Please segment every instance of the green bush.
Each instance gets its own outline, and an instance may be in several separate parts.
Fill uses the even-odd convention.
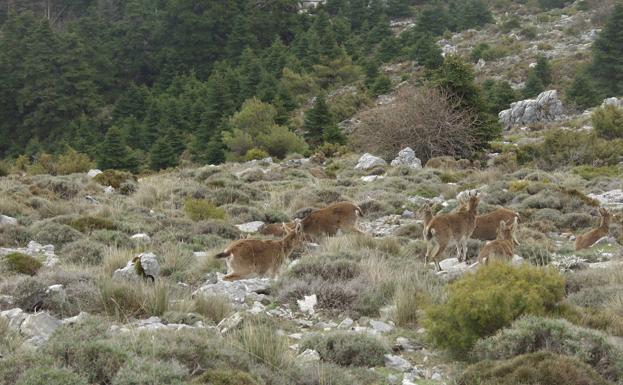
[[[63,258],[63,260],[79,265],[97,265],[101,263],[103,255],[106,251],[106,246],[98,242],[87,239],[81,239],[65,245],[61,250],[60,254]]]
[[[544,315],[556,311],[559,301],[563,299],[565,292],[564,279],[557,271],[529,266],[515,267],[501,263],[494,263],[478,270],[475,274],[466,276],[450,285],[447,302],[429,307],[426,311],[425,325],[432,340],[437,346],[447,349],[457,356],[463,355],[470,350],[475,342],[480,338],[491,335],[500,329],[509,325],[514,320],[524,314]]]
[[[29,255],[17,252],[15,252],[7,255],[3,258],[8,270],[17,273],[31,275],[31,276],[35,275],[42,266],[42,263],[33,257]]]
[[[32,226],[31,231],[34,240],[44,245],[51,244],[58,248],[67,243],[70,243],[83,237],[83,235],[72,227],[51,221],[42,221],[36,223]]]
[[[213,370],[208,370],[200,376],[193,380],[192,384],[226,385],[255,385],[258,383],[247,373],[239,370],[229,369],[215,369]]]
[[[265,323],[260,320],[250,320],[245,322],[242,328],[234,331],[229,338],[229,342],[243,352],[247,353],[250,359],[261,365],[267,365],[273,369],[282,370],[288,368],[292,363],[287,339],[283,336],[276,333],[275,325]]]
[[[38,367],[26,371],[20,378],[16,385],[88,385],[86,379],[75,373],[65,368],[52,368]]]
[[[184,209],[185,213],[191,220],[196,221],[212,219],[224,219],[226,215],[225,210],[217,207],[214,203],[206,199],[198,199],[188,198],[185,202]]]
[[[56,170],[57,174],[62,175],[86,172],[93,168],[96,164],[85,154],[76,152],[76,151],[70,148],[66,153],[60,155],[57,160],[56,165]]]
[[[387,347],[377,338],[363,333],[341,332],[334,332],[326,334],[313,336],[303,341],[301,347],[301,351],[309,349],[317,350],[322,360],[334,363],[343,366],[354,366],[369,367],[382,366],[384,363],[384,354],[387,353]]]
[[[104,186],[111,186],[116,189],[120,188],[121,184],[127,181],[132,181],[136,182],[136,178],[131,173],[122,171],[109,169],[104,171],[93,178],[93,180]]]
[[[112,221],[108,219],[89,216],[84,216],[73,220],[68,223],[68,225],[79,231],[83,233],[90,233],[95,230],[115,230],[116,228]]]
[[[0,177],[4,177],[10,174],[10,169],[9,165],[5,162],[0,160]]]
[[[499,361],[484,361],[467,368],[457,381],[458,385],[506,385],[529,384],[565,385],[575,384],[590,385],[608,385],[609,383],[599,376],[597,372],[588,365],[581,362],[574,358],[545,352],[534,353],[522,355],[509,360]]]
[[[245,158],[247,161],[264,159],[270,156],[269,155],[265,150],[257,148],[252,148],[247,151],[245,155]]]
[[[600,138],[609,139],[623,138],[623,109],[612,105],[608,105],[606,106],[595,110],[592,115],[592,121],[595,131]]]
[[[233,188],[223,188],[225,189],[220,189],[211,194],[210,198],[213,203],[219,206],[227,204],[231,204],[235,203],[240,204],[248,204],[250,200],[250,197],[239,189]]]
[[[623,352],[608,342],[605,334],[589,329],[576,326],[564,320],[544,318],[533,316],[526,316],[514,322],[509,328],[503,329],[493,336],[478,341],[473,348],[474,356],[476,360],[507,359],[519,355],[543,350],[553,353],[574,357],[583,362],[592,366],[606,379],[615,380],[623,377]]]
[[[147,384],[170,385],[183,385],[187,383],[185,379],[188,375],[188,370],[175,361],[162,361],[154,359],[140,357],[130,359],[120,369],[112,380],[112,385],[140,385]]]

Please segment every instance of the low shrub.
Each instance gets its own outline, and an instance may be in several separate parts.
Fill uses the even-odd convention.
[[[274,326],[257,320],[249,320],[244,323],[242,328],[233,332],[229,338],[229,342],[235,347],[248,354],[249,358],[259,364],[268,365],[272,370],[287,369],[292,363],[287,339],[283,336],[277,334]]]
[[[184,381],[188,375],[188,369],[182,366],[177,361],[163,361],[155,359],[140,357],[129,359],[120,369],[112,380],[112,385],[134,385],[147,384],[170,385],[184,385],[188,382]]]
[[[289,222],[290,220],[289,216],[283,212],[278,210],[270,209],[269,209],[264,212],[264,221],[268,223],[276,223]]]
[[[245,157],[247,161],[264,159],[270,156],[265,150],[258,148],[251,148],[246,152]]]
[[[89,233],[95,230],[115,230],[116,228],[112,221],[108,219],[89,216],[84,216],[71,220],[68,225],[79,231],[83,233]]]
[[[37,367],[28,370],[22,375],[16,385],[88,385],[87,379],[65,368],[57,368]]]
[[[251,198],[246,194],[238,189],[232,188],[224,188],[216,191],[209,195],[212,202],[218,206],[237,203],[238,204],[248,204]]]
[[[341,332],[334,332],[326,334],[313,336],[303,341],[301,345],[301,351],[308,349],[317,350],[322,360],[337,364],[341,366],[352,366],[369,367],[382,366],[384,363],[384,355],[388,350],[386,346],[377,338],[363,333]]]
[[[585,179],[589,180],[594,179],[600,177],[616,177],[620,175],[621,171],[620,167],[618,165],[597,167],[586,165],[582,166],[578,166],[573,168],[573,173],[578,175]]]
[[[92,179],[103,186],[111,186],[116,189],[120,188],[122,183],[128,181],[132,181],[136,182],[136,177],[130,173],[122,171],[109,169],[104,171]]]
[[[72,149],[70,149],[63,154],[59,155],[56,164],[56,171],[59,175],[63,175],[75,173],[79,173],[86,172],[94,167],[95,163],[90,159],[88,155],[78,152]]]
[[[476,360],[495,359],[508,359],[521,354],[530,353],[543,350],[549,352],[573,357],[592,366],[606,379],[615,380],[623,375],[623,352],[608,342],[606,334],[574,325],[564,320],[543,318],[534,316],[526,316],[516,321],[509,327],[500,331],[493,336],[481,340],[476,343],[473,352]]]
[[[3,259],[3,261],[6,266],[7,270],[21,274],[24,274],[34,276],[42,266],[41,262],[35,258],[29,255],[17,252],[6,255]]]
[[[552,258],[551,252],[549,250],[549,246],[547,243],[531,240],[523,240],[518,247],[516,251],[517,255],[529,261],[533,264],[539,266],[543,266],[547,265],[551,262]]]
[[[240,370],[224,369],[216,369],[212,370],[209,370],[204,373],[192,381],[192,384],[229,385],[256,385],[257,383],[253,377],[249,374]]]
[[[119,192],[124,195],[131,195],[137,191],[138,189],[138,185],[135,181],[126,181],[122,182],[119,187]]]
[[[232,308],[230,298],[212,295],[197,295],[193,301],[193,311],[197,313],[216,324],[231,314]]]
[[[252,206],[241,205],[233,204],[229,204],[221,207],[224,209],[227,214],[227,217],[236,222],[242,222],[259,221],[264,219],[264,214],[258,209]]]
[[[89,238],[94,241],[101,243],[109,247],[124,248],[132,248],[135,244],[128,235],[120,231],[112,230],[96,230],[91,233]]]
[[[82,239],[67,244],[61,249],[60,254],[64,260],[77,265],[97,265],[101,263],[103,256],[106,251],[106,247],[101,243],[87,239]]]
[[[564,279],[557,271],[529,266],[514,267],[501,263],[494,263],[479,269],[475,274],[469,275],[449,285],[448,299],[446,303],[430,306],[426,311],[425,323],[430,337],[437,346],[447,349],[458,357],[468,352],[479,338],[486,337],[507,326],[515,319],[525,314],[544,315],[556,311],[558,303],[564,298],[565,292]]]
[[[606,139],[614,139],[623,137],[623,109],[612,105],[607,105],[607,106],[596,109],[593,113],[591,118],[595,131],[599,137]]]
[[[51,221],[48,220],[35,223],[30,229],[34,240],[42,244],[52,244],[59,249],[63,245],[77,240],[83,237],[83,235],[72,227]]]
[[[185,202],[184,207],[184,211],[189,218],[194,221],[206,220],[213,219],[225,219],[226,214],[224,209],[216,207],[216,205],[210,201],[206,199],[198,199],[188,198]]]
[[[125,320],[130,317],[147,316],[159,316],[165,313],[169,308],[169,293],[167,285],[159,281],[155,285],[142,282],[138,283],[132,282],[117,281],[109,278],[102,278],[98,283],[101,301],[99,310],[111,316],[114,316],[121,320]]]
[[[509,360],[497,361],[484,361],[467,368],[459,378],[457,382],[458,385],[505,385],[528,384],[566,385],[572,384],[593,385],[608,385],[607,381],[600,377],[598,373],[588,365],[581,362],[574,358],[547,352],[538,352],[519,356]]]
[[[239,230],[231,224],[224,221],[216,220],[212,220],[210,221],[202,221],[196,224],[194,232],[198,234],[209,234],[216,235],[223,238],[232,240],[239,238],[241,234]]]
[[[29,230],[23,226],[17,225],[19,226],[6,226],[0,227],[0,246],[7,247],[18,247],[28,243],[28,241],[33,238]]]

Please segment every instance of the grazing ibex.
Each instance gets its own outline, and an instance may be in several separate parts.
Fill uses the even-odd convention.
[[[486,241],[497,239],[498,227],[501,221],[508,223],[518,222],[520,218],[519,214],[512,210],[504,208],[498,208],[486,214],[476,216],[476,224],[473,232],[470,238]],[[463,192],[456,197],[459,202],[458,211],[467,211],[467,201],[465,197],[465,192]],[[513,240],[516,245],[520,245],[514,232],[513,236]]]
[[[293,230],[284,226],[286,234],[282,240],[271,240],[245,239],[236,241],[229,245],[223,252],[216,255],[215,258],[227,258],[228,274],[223,278],[230,281],[267,275],[275,277],[278,273],[285,260],[290,256],[293,250],[299,242],[302,231],[302,225],[298,219],[293,222]]]
[[[478,203],[479,199],[477,191],[470,191],[467,210],[462,210],[452,213],[440,214],[432,218],[425,228],[424,236],[427,242],[427,249],[425,263],[432,259],[435,263],[438,270],[441,270],[438,259],[451,241],[455,242],[459,260],[465,260],[467,252],[467,240],[474,230]]]
[[[587,248],[591,246],[601,238],[609,234],[609,228],[611,220],[611,213],[607,210],[603,208],[599,208],[599,213],[601,217],[600,223],[599,227],[592,229],[585,233],[578,236],[575,241],[575,250],[578,251]]]
[[[358,217],[362,216],[362,209],[354,203],[345,201],[334,203],[322,209],[314,210],[301,221],[302,229],[306,239],[310,240],[314,240],[324,235],[335,235],[339,230],[346,232],[363,233],[357,226]],[[265,225],[259,230],[260,234],[267,235],[279,236],[283,235],[284,229],[292,229],[294,225],[292,221],[284,226],[280,224],[271,224]]]
[[[508,261],[512,260],[514,253],[515,240],[514,233],[517,227],[517,218],[512,222],[508,223],[503,220],[499,222],[498,232],[496,240],[488,242],[480,251],[478,258],[479,264],[487,264],[492,258],[496,258],[498,257]]]

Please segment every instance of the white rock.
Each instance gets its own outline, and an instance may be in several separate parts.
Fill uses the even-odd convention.
[[[262,221],[253,221],[247,223],[235,225],[241,232],[248,233],[256,233],[265,223]]]
[[[132,239],[134,241],[141,243],[150,243],[151,241],[151,239],[149,235],[144,233],[138,233],[133,235],[129,238]]]
[[[364,182],[371,182],[376,180],[380,180],[385,178],[385,176],[381,175],[371,175],[367,176],[362,176],[360,179]]]
[[[12,217],[0,214],[0,227],[3,226],[14,226],[18,224],[18,220]]]
[[[442,380],[442,377],[440,373],[435,372],[431,377],[431,379],[435,381],[439,381]]]
[[[368,170],[377,166],[382,166],[387,165],[385,160],[379,157],[377,157],[368,153],[363,154],[355,167],[356,170]]]
[[[300,311],[303,312],[310,314],[314,314],[315,311],[314,308],[318,302],[316,294],[312,294],[311,296],[304,296],[304,300],[297,300],[297,303]]]
[[[104,188],[104,193],[109,194],[113,194],[115,191],[114,187],[110,186],[108,186]]]
[[[385,322],[376,320],[370,320],[370,325],[376,332],[383,333],[391,332],[394,328],[395,327]]]
[[[442,270],[450,270],[460,263],[458,259],[459,258],[448,258],[439,262],[439,264]]]
[[[415,152],[409,146],[398,152],[397,156],[391,163],[392,166],[407,166],[411,168],[418,169],[422,169],[422,164],[420,159],[416,157]]]
[[[593,193],[587,195],[588,197],[596,200],[603,206],[614,208],[616,209],[623,208],[623,190],[619,189],[608,191],[601,194],[591,194]]]
[[[411,352],[415,350],[415,348],[411,341],[408,338],[404,337],[397,337],[396,340],[396,345],[402,350],[404,350],[408,352]]]
[[[208,256],[208,253],[204,251],[200,251],[196,252],[193,252],[193,256],[197,258],[203,258]]]
[[[389,368],[403,372],[409,371],[412,367],[411,363],[403,358],[399,356],[390,354],[384,354],[385,362],[385,366]]]
[[[62,325],[61,321],[44,312],[27,315],[23,322],[21,323],[20,330],[24,336],[37,339],[35,345],[39,344],[42,341],[46,341],[53,333],[56,329]]]
[[[556,90],[549,90],[541,93],[534,99],[528,99],[512,103],[509,109],[499,112],[499,120],[507,129],[512,127],[526,125],[536,122],[543,121],[555,121],[563,118],[563,107],[562,102],[558,99],[558,94]]]
[[[297,360],[302,363],[311,363],[320,361],[320,356],[318,352],[314,350],[310,349],[306,349],[306,350],[297,356]]]
[[[604,107],[610,105],[617,107],[623,107],[623,98],[620,99],[615,97],[611,97],[604,100],[601,106]]]
[[[272,281],[268,278],[256,278],[233,281],[223,281],[223,274],[219,273],[196,290],[192,295],[222,295],[228,297],[232,301],[239,304],[244,303],[246,298],[255,295],[255,293],[267,291]]]
[[[74,324],[83,322],[87,317],[88,319],[89,314],[85,312],[80,312],[79,314],[73,317],[70,317],[62,320],[62,324],[65,325],[72,325]]]
[[[97,199],[90,195],[86,195],[85,198],[89,203],[94,204],[99,204],[99,200],[98,202]]]
[[[256,300],[253,304],[253,307],[248,311],[251,313],[256,315],[261,313],[265,311],[266,310],[265,306],[261,303],[257,301]]]
[[[222,320],[221,321],[217,326],[220,332],[224,334],[231,330],[237,328],[243,321],[243,317],[239,314],[241,313],[235,313],[230,316]]]
[[[341,321],[337,328],[340,329],[344,330],[349,329],[353,326],[354,322],[351,318],[346,318],[342,321]]]
[[[146,277],[153,277],[154,280],[160,275],[160,267],[155,254],[149,252],[139,254],[139,260]],[[116,270],[113,274],[113,279],[120,280],[125,280],[136,281],[144,277],[140,277],[137,273],[136,268],[133,261],[131,259],[124,268]]]
[[[19,308],[12,309],[0,312],[0,318],[3,318],[7,320],[10,328],[16,331],[19,331],[21,325],[25,318],[27,314],[23,312],[23,310]]]
[[[52,292],[58,293],[63,291],[63,285],[61,284],[50,285],[46,290],[46,294],[47,294],[54,293]]]
[[[93,178],[98,175],[102,173],[102,171],[98,169],[92,169],[88,171],[87,175],[89,178]]]

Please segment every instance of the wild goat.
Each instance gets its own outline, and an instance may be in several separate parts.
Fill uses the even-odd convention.
[[[503,220],[499,222],[499,225],[496,239],[487,243],[480,251],[478,258],[479,264],[486,264],[493,258],[499,257],[508,261],[512,260],[514,253],[515,240],[514,235],[518,223],[516,217],[512,222],[508,223]]]
[[[293,222],[293,230],[284,226],[286,234],[282,240],[271,240],[245,239],[236,241],[229,245],[223,252],[216,255],[215,258],[227,258],[228,273],[223,279],[230,281],[267,275],[274,277],[278,274],[280,269],[284,262],[290,255],[299,242],[302,232],[302,225],[298,219]]]
[[[465,260],[467,252],[467,240],[473,232],[475,225],[476,215],[479,199],[477,191],[470,191],[467,210],[462,210],[452,213],[440,214],[432,218],[425,228],[424,236],[427,242],[427,250],[425,260],[426,264],[431,258],[435,263],[438,270],[442,270],[439,264],[439,258],[451,241],[455,242],[459,260]]]
[[[307,240],[314,240],[323,235],[335,235],[339,230],[347,232],[363,233],[357,226],[358,217],[362,216],[362,211],[360,207],[353,203],[347,201],[334,203],[322,209],[314,210],[301,221],[303,232]],[[259,231],[260,234],[267,235],[282,236],[285,228],[292,229],[294,225],[292,221],[284,226],[279,224],[269,224],[262,227]]]
[[[587,248],[591,246],[601,238],[609,234],[609,228],[611,220],[611,213],[607,210],[603,208],[599,208],[599,213],[601,217],[600,223],[599,227],[592,229],[585,233],[578,236],[575,241],[575,250],[578,251]]]
[[[504,208],[498,208],[486,214],[476,216],[476,224],[473,232],[470,238],[486,241],[497,239],[498,227],[501,221],[508,223],[518,222],[520,218],[519,214],[512,210]],[[467,202],[465,196],[465,192],[463,192],[456,197],[459,202],[458,211],[467,210]],[[513,241],[517,246],[519,243],[514,232],[513,235]]]

